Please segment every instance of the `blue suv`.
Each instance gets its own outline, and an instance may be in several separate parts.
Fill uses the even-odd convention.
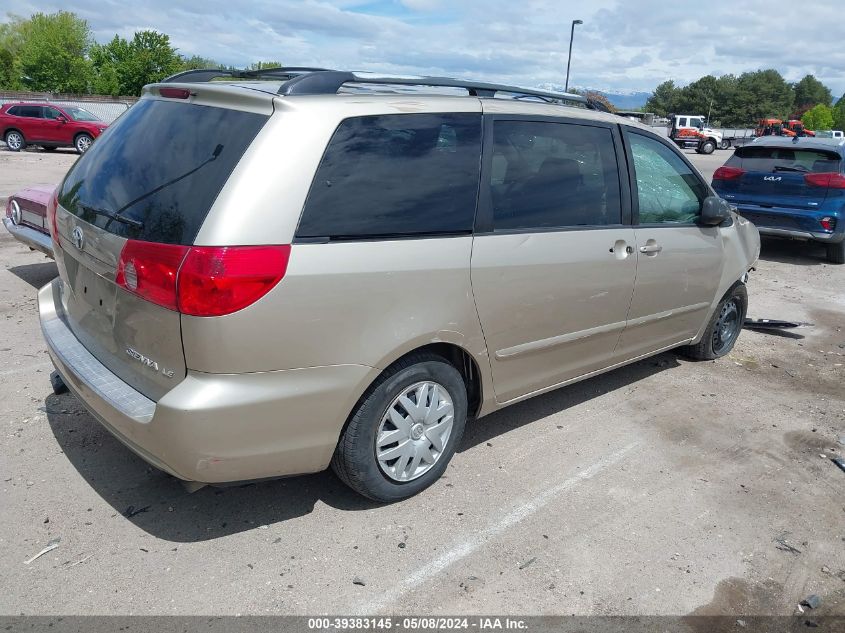
[[[841,139],[825,139],[802,137],[761,137],[748,145],[737,149],[727,162],[714,173],[712,186],[719,195],[737,207],[738,213],[754,223],[761,234],[817,241],[826,245],[828,261],[839,264],[845,263],[845,142]]]

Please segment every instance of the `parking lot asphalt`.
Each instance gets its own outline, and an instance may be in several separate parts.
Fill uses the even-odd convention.
[[[375,505],[347,490],[331,473],[187,493],[177,481],[145,464],[106,432],[70,394],[53,395],[48,380],[51,369],[36,317],[36,289],[57,275],[52,261],[23,247],[3,231],[0,237],[0,403],[4,438],[0,446],[0,561],[0,614],[317,614],[321,613],[566,614],[791,614],[809,593],[823,598],[817,614],[845,614],[845,474],[829,460],[845,450],[845,267],[826,264],[821,249],[794,242],[764,241],[761,262],[749,280],[750,316],[789,319],[814,324],[780,336],[744,331],[729,358],[696,364],[670,352],[533,399],[471,423],[445,478],[419,496],[393,505]],[[72,153],[0,152],[0,198],[29,183],[56,182],[74,160]],[[729,155],[718,151],[708,158],[689,153],[692,161],[710,174]],[[30,563],[26,562],[57,538],[58,546]]]

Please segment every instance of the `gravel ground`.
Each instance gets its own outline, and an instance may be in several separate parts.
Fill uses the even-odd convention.
[[[796,243],[765,241],[760,265],[749,281],[750,316],[792,319],[815,324],[780,336],[745,331],[730,357],[714,362],[695,363],[667,353],[514,406],[471,424],[446,477],[420,496],[388,507],[368,503],[346,489],[331,473],[187,494],[178,482],[146,465],[105,432],[71,395],[53,396],[47,379],[51,368],[37,323],[35,291],[57,273],[54,263],[16,243],[4,230],[0,236],[0,322],[2,326],[0,484],[0,614],[238,614],[393,613],[602,614],[791,614],[809,593],[823,597],[818,613],[845,614],[845,474],[828,459],[845,451],[845,267],[826,264],[821,249]],[[0,152],[0,198],[27,184],[57,181],[76,155]],[[721,151],[709,157],[689,156],[709,174],[728,156]],[[56,538],[59,546],[29,564],[24,563]]]

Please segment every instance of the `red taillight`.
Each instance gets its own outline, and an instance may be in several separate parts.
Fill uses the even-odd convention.
[[[836,219],[831,217],[825,217],[820,220],[821,227],[827,231],[833,231],[836,226]]]
[[[836,189],[845,189],[845,175],[834,172],[824,172],[822,173],[814,173],[806,174],[804,177],[806,184],[810,186],[820,187]]]
[[[179,274],[179,312],[196,316],[220,316],[240,310],[257,301],[273,288],[285,276],[291,248],[289,244],[276,246],[206,247],[191,247]]]
[[[59,188],[58,186],[51,196],[46,208],[46,218],[53,244],[54,249],[61,249],[60,239],[58,230],[57,219],[58,195]]]
[[[153,243],[133,240],[128,240],[121,253],[115,280],[118,285],[147,300],[173,310],[177,310],[177,274],[189,248],[185,246]]]
[[[285,275],[291,249],[290,245],[268,246],[192,247],[128,240],[122,250],[115,280],[118,285],[143,298],[164,307],[194,316],[220,316],[240,310],[255,302],[272,289]]]
[[[160,88],[159,91],[160,96],[167,98],[188,99],[190,95],[190,90],[186,89],[178,88]]]
[[[713,180],[732,180],[740,178],[746,171],[740,168],[727,166],[720,166],[714,173]]]

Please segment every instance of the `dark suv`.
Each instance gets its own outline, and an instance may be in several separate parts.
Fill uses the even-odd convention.
[[[0,133],[10,151],[20,151],[28,145],[38,145],[49,151],[58,147],[74,147],[80,155],[85,152],[108,125],[91,113],[81,108],[73,106],[59,106],[52,104],[26,103],[9,103],[0,107]]]

